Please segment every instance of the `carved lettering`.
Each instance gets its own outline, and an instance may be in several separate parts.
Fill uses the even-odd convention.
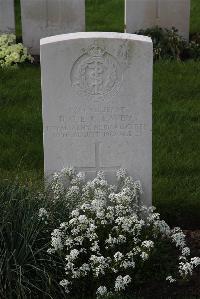
[[[67,138],[65,137],[78,138],[103,137],[126,136],[124,137],[138,136],[142,136],[146,129],[145,124],[138,122],[137,116],[131,113],[128,108],[124,107],[110,106],[91,106],[90,107],[76,106],[68,109],[68,111],[64,114],[59,116],[57,124],[53,126],[48,126],[46,129],[48,133],[52,134],[56,137]]]

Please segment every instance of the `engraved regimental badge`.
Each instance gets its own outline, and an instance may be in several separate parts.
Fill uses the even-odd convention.
[[[123,69],[119,60],[115,57],[106,51],[103,47],[94,44],[77,59],[73,65],[71,72],[71,83],[73,87],[77,90],[79,94],[94,97],[102,97],[115,94],[119,90],[121,83],[123,79]]]

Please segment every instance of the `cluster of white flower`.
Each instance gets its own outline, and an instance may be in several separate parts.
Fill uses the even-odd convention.
[[[118,170],[117,169],[116,176],[118,180],[125,179],[127,175],[127,173],[126,169],[122,169],[122,168]]]
[[[27,49],[22,45],[24,44],[20,43],[16,44],[16,36],[13,34],[2,34],[4,35],[0,35],[0,67],[4,68],[8,67],[12,67],[24,62],[27,61],[33,62],[33,58],[28,54]]]
[[[53,248],[54,249],[50,248],[49,247],[48,252],[51,253],[59,250],[59,251],[63,249],[64,245],[63,243],[62,236],[63,235],[61,230],[60,229],[56,229],[52,232],[51,237],[51,244]]]
[[[131,282],[131,277],[128,275],[127,275],[123,277],[121,275],[117,277],[115,283],[115,290],[116,292],[120,292],[121,290],[125,290],[127,285]]]
[[[63,168],[61,171],[54,174],[50,185],[50,191],[52,191],[54,201],[58,201],[60,199],[65,199],[66,203],[66,208],[68,208],[70,212],[71,211],[72,211],[74,207],[78,205],[82,199],[81,195],[81,191],[84,185],[85,179],[85,174],[82,172],[76,173],[74,168],[72,167],[68,167],[70,168]]]
[[[69,285],[71,284],[68,280],[64,279],[65,280],[60,281],[60,285],[63,287],[64,287],[66,293],[67,293],[71,292],[69,290]]]
[[[107,293],[107,288],[104,286],[100,286],[97,290],[96,295],[97,293],[97,297],[101,296],[101,297],[105,296],[104,297],[106,296],[108,292]]]
[[[173,283],[177,280],[175,279],[171,276],[167,276],[169,277],[166,277],[166,281],[170,281],[168,282]]]
[[[43,222],[44,220],[46,224],[49,217],[49,214],[45,208],[41,208],[39,209],[38,218],[41,219]]]
[[[60,282],[68,293],[73,286],[73,282],[87,276],[94,277],[95,282],[100,281],[96,291],[97,297],[105,297],[113,293],[118,293],[126,290],[130,283],[134,281],[134,274],[139,263],[145,263],[150,259],[151,255],[156,249],[156,244],[157,240],[170,242],[180,254],[177,258],[177,270],[174,278],[170,273],[166,273],[167,275],[166,280],[172,283],[179,278],[177,274],[181,277],[185,277],[192,274],[193,269],[200,264],[200,258],[194,258],[189,261],[190,250],[186,246],[185,237],[182,231],[178,228],[171,230],[167,224],[162,220],[160,220],[160,215],[154,212],[155,208],[140,205],[141,186],[139,182],[134,180],[126,175],[124,170],[118,171],[118,177],[120,182],[119,186],[110,186],[101,171],[95,179],[84,184],[83,181],[84,175],[76,174],[72,168],[62,171],[60,174],[56,174],[55,181],[60,183],[63,176],[70,178],[70,185],[65,189],[62,182],[60,190],[58,184],[54,190],[55,199],[65,192],[69,198],[71,192],[79,197],[78,206],[71,213],[69,221],[61,224],[59,228],[54,230],[52,234],[50,253],[59,251],[65,258],[65,271],[66,277]],[[102,286],[102,279],[108,276],[113,278]]]
[[[194,268],[195,268],[200,265],[200,258],[198,257],[191,258],[191,262],[187,261],[185,257],[181,256],[180,259],[184,260],[180,262],[179,265],[179,272],[181,276],[181,277],[186,278],[187,276],[191,276],[193,272]]]

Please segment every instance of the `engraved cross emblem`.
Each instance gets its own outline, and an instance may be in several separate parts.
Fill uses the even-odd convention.
[[[96,142],[95,145],[95,166],[91,167],[75,167],[79,170],[86,172],[93,172],[97,174],[99,171],[110,172],[116,172],[122,166],[101,166],[100,159],[100,142]]]

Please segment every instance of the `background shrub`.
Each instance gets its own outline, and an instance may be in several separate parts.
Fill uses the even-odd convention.
[[[150,28],[144,30],[140,30],[136,33],[141,35],[145,35],[151,37],[153,42],[154,60],[165,59],[183,60],[190,59],[196,59],[194,60],[200,59],[200,38],[197,33],[189,43],[180,36],[177,29],[173,27],[171,30],[161,28],[157,26]]]
[[[24,47],[22,43],[16,43],[16,36],[13,34],[2,34],[4,35],[0,35],[0,67],[5,68],[11,68],[15,67],[19,64],[26,62],[33,62],[33,58],[31,56],[28,52],[27,48]]]

